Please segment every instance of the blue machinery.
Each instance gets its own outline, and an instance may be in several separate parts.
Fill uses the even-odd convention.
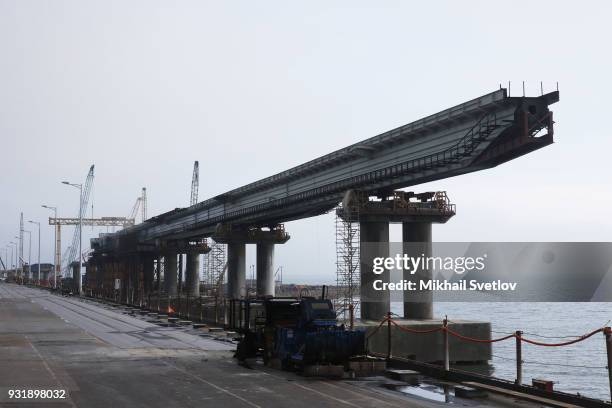
[[[305,298],[270,298],[263,300],[237,300],[232,302],[231,316],[239,317],[229,323],[244,335],[237,349],[237,356],[239,360],[262,355],[266,364],[273,364],[274,359],[278,361],[282,368],[299,367],[316,364],[343,364],[353,357],[365,355],[365,332],[348,330],[342,325],[338,325],[331,301],[325,299]]]

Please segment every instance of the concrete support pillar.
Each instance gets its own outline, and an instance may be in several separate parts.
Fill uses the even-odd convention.
[[[184,266],[183,265],[183,261],[184,257],[182,253],[178,255],[178,287],[177,291],[179,296],[181,296],[183,291],[183,270]]]
[[[128,265],[124,256],[120,261],[119,265],[121,284],[121,290],[120,301],[126,303],[127,303],[128,293],[129,288]]]
[[[238,299],[243,298],[246,294],[246,247],[244,243],[229,242],[228,245],[228,259],[227,263],[228,283],[228,297],[231,299]]]
[[[199,273],[199,266],[200,264],[199,259],[200,257],[198,253],[188,253],[186,257],[186,289],[187,295],[192,296],[199,296],[199,288],[200,284]]]
[[[257,280],[256,284],[257,288],[257,296],[275,296],[274,267],[274,243],[258,243],[256,249],[256,264]]]
[[[153,286],[154,270],[154,258],[148,255],[143,257],[142,261],[143,275],[143,280],[144,296],[147,297],[152,293]]]
[[[133,296],[135,284],[134,277],[134,268],[133,257],[127,258],[125,263],[127,279],[126,294],[126,304],[133,304]]]
[[[413,257],[419,257],[423,256],[426,258],[432,256],[432,222],[404,222],[402,235],[403,237],[403,248],[404,254]],[[404,291],[404,309],[403,313],[405,319],[433,319],[433,295],[432,291],[417,291]],[[405,270],[403,273],[403,279],[415,282],[418,289],[421,280],[427,281],[432,279],[432,270],[425,268],[421,268],[413,274]]]
[[[369,221],[363,218],[360,222],[360,265],[361,287],[360,297],[361,299],[361,319],[378,321],[384,318],[390,307],[390,295],[389,291],[379,291],[374,289],[373,284],[375,280],[382,280],[382,282],[389,282],[390,274],[387,269],[381,274],[377,275],[373,273],[373,260],[377,257],[389,258],[389,222]]]
[[[156,290],[158,297],[160,296],[161,292],[161,278],[163,267],[162,257],[161,256],[157,256],[156,263]]]
[[[177,296],[177,281],[178,283],[177,274],[178,271],[177,266],[177,254],[164,255],[164,277],[166,293],[169,296]]]
[[[80,285],[79,284],[81,279],[79,266],[78,262],[73,262],[71,266],[72,267],[73,283],[73,293],[77,294],[81,294],[79,292]]]

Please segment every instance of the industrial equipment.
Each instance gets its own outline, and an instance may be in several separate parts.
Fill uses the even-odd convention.
[[[62,277],[60,283],[59,288],[59,292],[63,295],[67,296],[75,294],[74,293],[74,289],[75,285],[74,280],[72,277]]]
[[[141,205],[142,201],[142,197],[137,197],[136,201],[132,209],[130,215],[126,218],[135,221],[136,216]]]
[[[307,366],[318,364],[347,364],[352,357],[365,355],[365,335],[363,331],[348,330],[337,322],[336,315],[330,299],[300,298],[270,298],[262,300],[247,300],[233,301],[231,316],[239,315],[239,323],[233,325],[244,335],[237,348],[236,356],[240,361],[261,355],[267,365],[274,366],[279,362],[282,369],[303,369]]]

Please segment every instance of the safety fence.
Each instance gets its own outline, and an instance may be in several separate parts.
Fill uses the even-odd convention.
[[[391,330],[393,325],[400,331],[417,335],[422,334],[429,334],[441,332],[443,334],[444,344],[443,357],[445,371],[450,371],[449,346],[449,336],[452,336],[462,341],[477,343],[495,343],[515,339],[516,349],[516,375],[515,384],[522,384],[522,367],[524,362],[522,358],[522,344],[525,343],[536,346],[547,347],[562,347],[572,345],[586,340],[599,333],[603,333],[605,338],[607,357],[607,364],[610,386],[610,392],[612,397],[612,328],[608,326],[596,329],[590,332],[580,336],[564,336],[572,339],[566,341],[551,343],[535,340],[525,337],[523,332],[519,330],[501,337],[490,339],[480,339],[464,335],[449,327],[449,322],[447,315],[443,320],[441,326],[428,329],[415,329],[399,325],[392,317],[392,313],[390,311],[373,331],[366,336],[366,342],[386,324],[387,326],[387,359],[391,358],[392,337]],[[532,334],[532,337],[546,337]]]

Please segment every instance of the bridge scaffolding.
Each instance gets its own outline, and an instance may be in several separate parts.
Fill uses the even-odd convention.
[[[227,262],[227,245],[225,244],[219,243],[212,241],[210,252],[204,255],[203,270],[203,281],[207,291],[211,293],[217,293],[218,296],[223,297],[223,290],[224,272]]]
[[[352,312],[354,317],[359,308],[360,278],[360,258],[359,254],[360,244],[359,206],[354,206],[344,203],[348,207],[344,208],[342,203],[337,207],[335,212],[336,216],[335,227],[337,267],[336,274],[336,292],[334,300],[334,304],[338,319],[346,323],[350,321]],[[342,218],[339,213],[343,214]]]

